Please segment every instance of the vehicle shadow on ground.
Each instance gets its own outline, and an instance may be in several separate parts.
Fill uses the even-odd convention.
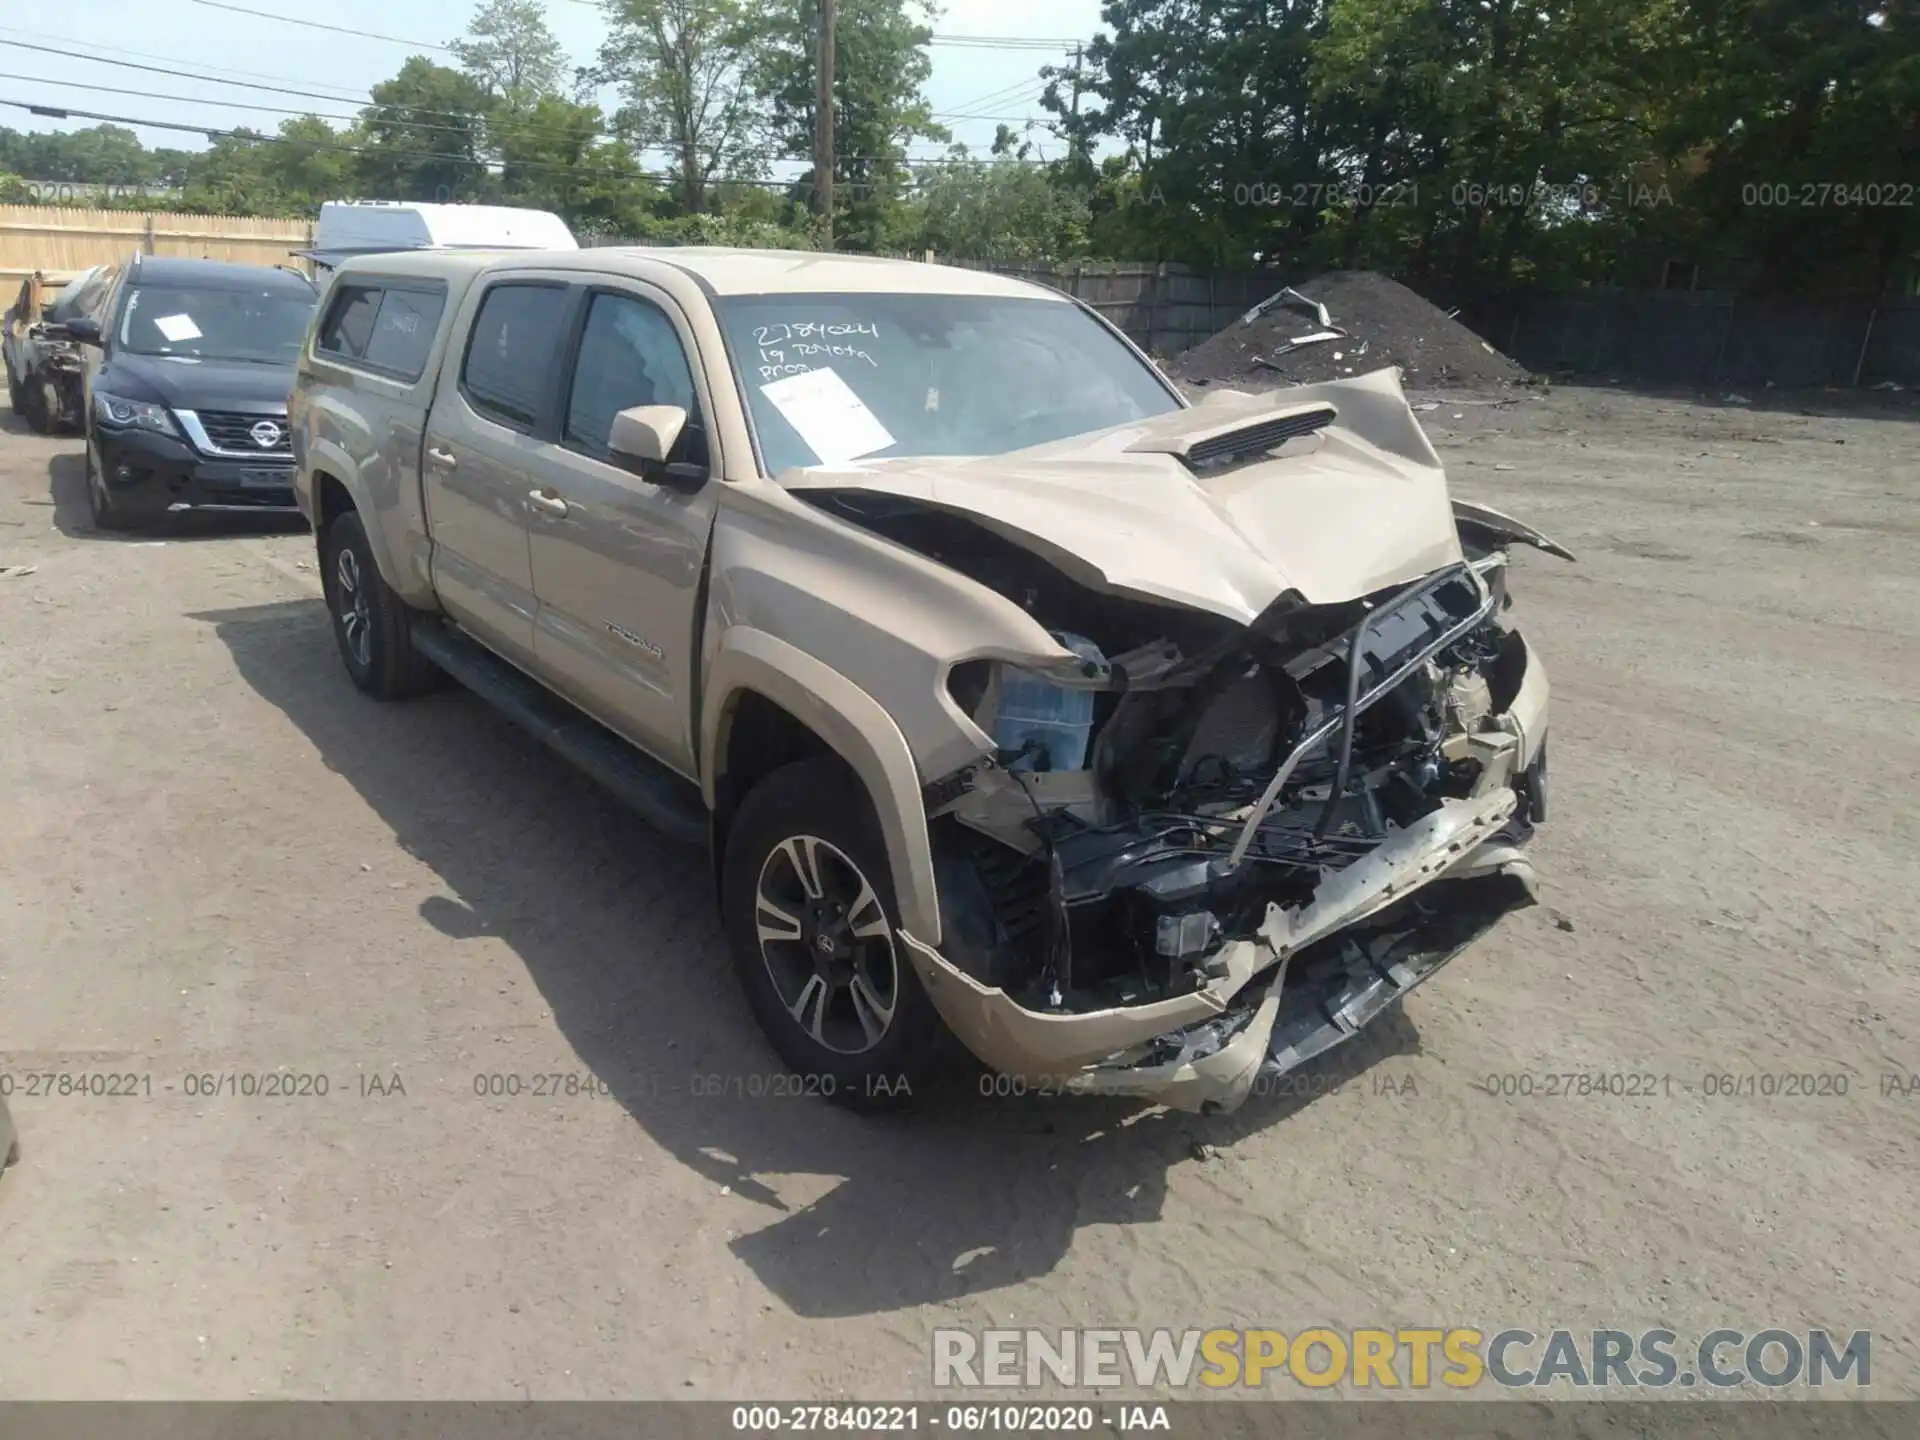
[[[813,1097],[779,1095],[781,1067],[757,1029],[737,988],[714,916],[709,865],[703,852],[671,845],[476,699],[453,688],[405,705],[380,705],[355,692],[335,658],[330,619],[318,599],[205,613],[245,681],[291,720],[449,892],[420,905],[421,922],[457,939],[485,934],[504,941],[525,965],[569,1044],[648,1134],[689,1169],[765,1207],[767,1223],[729,1242],[735,1254],[797,1314],[845,1317],[937,1302],[1045,1275],[1062,1259],[1080,1225],[1151,1223],[1161,1218],[1169,1170],[1281,1122],[1334,1084],[1350,1082],[1381,1060],[1418,1049],[1418,1037],[1402,1015],[1380,1023],[1314,1071],[1287,1076],[1287,1096],[1257,1097],[1233,1116],[1201,1119],[1118,1101],[988,1097],[978,1075],[963,1076],[910,1117],[858,1116]],[[790,1205],[774,1186],[820,1196]]]
[[[103,530],[94,525],[87,497],[85,456],[77,452],[52,456],[48,463],[49,492],[54,508],[54,524],[68,538],[105,542],[210,541],[237,537],[294,533],[307,529],[305,520],[293,515],[204,514],[167,516],[153,523],[120,530]]]

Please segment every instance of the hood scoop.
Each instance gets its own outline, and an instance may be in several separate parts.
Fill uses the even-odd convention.
[[[1195,428],[1173,437],[1156,437],[1128,446],[1130,453],[1163,453],[1175,456],[1196,474],[1212,473],[1243,461],[1265,458],[1289,442],[1315,436],[1333,424],[1338,415],[1335,407],[1323,403],[1294,406],[1250,420],[1242,418],[1213,426]]]

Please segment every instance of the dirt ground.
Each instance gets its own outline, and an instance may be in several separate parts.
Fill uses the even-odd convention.
[[[1552,816],[1537,842],[1546,903],[1517,917],[1297,1089],[1211,1121],[1113,1103],[975,1099],[886,1123],[758,1092],[774,1066],[725,967],[701,856],[673,850],[467,695],[380,707],[352,690],[334,652],[305,533],[226,529],[124,541],[88,529],[78,441],[38,439],[0,412],[0,567],[0,637],[0,1072],[11,1073],[25,1159],[0,1182],[0,1397],[901,1398],[928,1393],[934,1326],[1402,1326],[1873,1329],[1875,1395],[1920,1397],[1920,1099],[1883,1093],[1883,1076],[1920,1071],[1916,796],[1920,781],[1920,424],[1895,416],[1839,418],[1566,389],[1503,407],[1446,400],[1425,413],[1461,493],[1513,510],[1579,552],[1577,566],[1526,551],[1517,563],[1518,604],[1554,679]],[[1663,1076],[1654,1098],[1490,1094],[1554,1072]],[[41,1073],[122,1079],[127,1095],[24,1093]],[[1778,1095],[1779,1073],[1846,1077],[1846,1094]],[[288,1097],[238,1093],[269,1071],[305,1078]],[[586,1093],[534,1098],[533,1077],[551,1073]]]

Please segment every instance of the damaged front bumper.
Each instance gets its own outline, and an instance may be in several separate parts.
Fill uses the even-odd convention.
[[[1309,904],[1290,911],[1272,906],[1257,939],[1232,942],[1220,953],[1226,974],[1192,994],[1146,1005],[1070,1015],[1040,1013],[1020,1006],[1002,991],[983,986],[909,935],[903,937],[925,988],[947,1023],[985,1064],[1002,1073],[1068,1092],[1137,1096],[1180,1109],[1212,1113],[1235,1109],[1246,1099],[1259,1075],[1282,1073],[1350,1038],[1396,1000],[1436,972],[1480,929],[1449,945],[1454,928],[1417,921],[1408,929],[1415,948],[1380,943],[1397,935],[1386,929],[1359,958],[1322,945],[1459,871],[1485,875],[1475,860],[1513,821],[1520,797],[1510,787],[1484,797],[1451,801],[1322,884]],[[1493,920],[1514,902],[1505,889],[1499,902],[1491,893],[1474,897]],[[1425,929],[1435,929],[1440,949],[1419,949]]]
[[[1254,937],[1229,941],[1211,959],[1212,981],[1186,995],[1135,1005],[1074,1013],[1030,1009],[952,964],[939,950],[901,933],[920,980],[950,1029],[991,1069],[1039,1088],[1075,1093],[1131,1096],[1202,1114],[1227,1112],[1243,1103],[1261,1077],[1286,1073],[1351,1038],[1532,895],[1535,876],[1523,848],[1533,824],[1545,818],[1548,681],[1525,641],[1516,636],[1522,674],[1510,705],[1490,729],[1469,738],[1481,770],[1472,794],[1451,800],[1390,836],[1363,858],[1325,877],[1306,902],[1290,909],[1272,904]]]

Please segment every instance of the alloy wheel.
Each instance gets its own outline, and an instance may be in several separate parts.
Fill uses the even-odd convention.
[[[355,661],[362,667],[371,665],[371,603],[364,577],[355,552],[350,546],[339,550],[335,568],[335,609],[346,645]]]
[[[876,890],[848,854],[821,838],[803,834],[790,836],[768,852],[755,889],[756,929],[762,958],[779,999],[793,1020],[819,1045],[839,1055],[858,1055],[874,1049],[888,1035],[900,997],[900,974],[892,930]]]

